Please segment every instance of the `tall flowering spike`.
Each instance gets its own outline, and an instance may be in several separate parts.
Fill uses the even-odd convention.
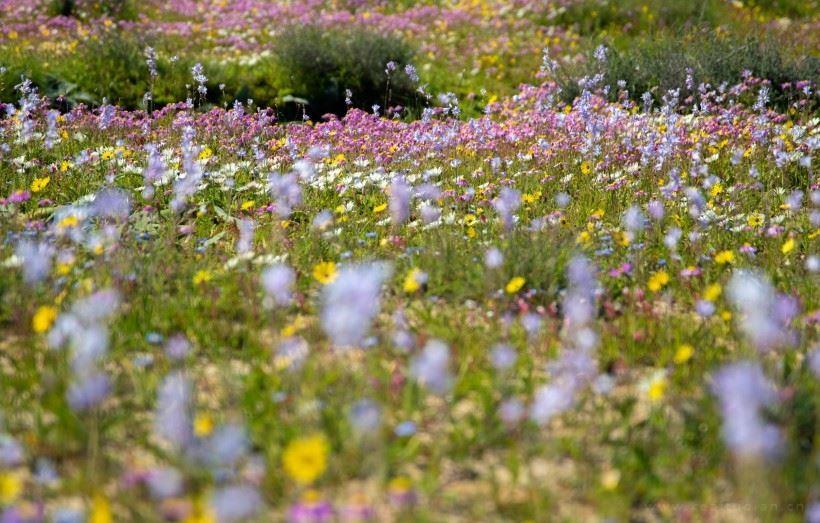
[[[446,343],[437,339],[432,339],[425,344],[420,354],[415,357],[411,363],[410,374],[421,384],[437,394],[444,394],[451,388],[453,379],[449,371],[450,357],[450,349]]]
[[[73,383],[69,386],[66,394],[69,405],[75,412],[82,412],[90,409],[98,405],[109,395],[111,388],[110,380],[103,372],[91,372],[89,373],[84,373],[76,377]]]
[[[192,67],[191,72],[193,80],[197,83],[197,91],[201,98],[207,95],[207,88],[206,86],[207,78],[204,73],[204,68],[201,63],[197,63]]]
[[[116,113],[115,107],[106,103],[106,99],[103,104],[100,108],[98,119],[98,127],[102,130],[108,129],[111,125],[114,117]]]
[[[183,139],[182,143],[183,151],[183,173],[175,180],[174,187],[174,195],[170,205],[173,211],[178,213],[183,211],[188,201],[198,190],[204,175],[202,167],[198,159],[199,147],[193,144],[194,128],[188,125],[183,131]]]
[[[323,290],[321,320],[323,329],[336,347],[360,346],[368,333],[373,320],[380,310],[380,295],[381,285],[391,272],[388,264],[381,262],[371,262],[347,266],[341,269],[333,282],[325,286]]]
[[[158,147],[153,144],[149,144],[145,146],[148,154],[147,165],[143,172],[144,188],[142,192],[143,199],[149,200],[153,198],[155,191],[154,184],[162,179],[166,173],[166,166]]]
[[[778,347],[795,343],[795,333],[790,327],[791,322],[799,312],[798,304],[790,297],[778,294],[765,276],[754,271],[744,270],[737,270],[733,274],[727,286],[727,296],[740,313],[737,320],[739,327],[754,346],[760,351],[772,350]]]
[[[238,220],[237,225],[239,236],[236,245],[236,251],[240,254],[245,254],[253,251],[253,244],[254,232],[256,228],[256,221],[247,218]]]
[[[277,264],[269,267],[264,270],[261,275],[262,285],[265,291],[273,300],[276,305],[283,306],[290,305],[293,299],[293,294],[295,285],[296,275],[294,270],[285,264]]]
[[[774,405],[777,400],[777,394],[773,386],[765,376],[757,363],[745,361],[727,365],[720,369],[714,377],[712,390],[719,400],[723,417],[723,436],[730,449],[738,455],[747,456],[762,456],[773,457],[777,455],[781,447],[781,434],[776,426],[766,421],[763,415],[763,409]]]
[[[52,260],[54,256],[54,248],[46,241],[21,240],[17,245],[15,252],[16,257],[20,259],[24,281],[29,284],[34,284],[39,282],[46,278],[51,270]]]
[[[512,229],[515,221],[515,214],[520,206],[521,200],[521,194],[518,190],[504,186],[496,198],[491,202],[494,208],[501,218],[504,228],[508,231]]]
[[[152,81],[156,80],[158,76],[157,61],[157,53],[153,47],[147,46],[144,51],[144,55],[149,72]]]
[[[299,178],[296,172],[285,174],[272,174],[269,178],[269,186],[272,197],[274,198],[276,211],[279,216],[283,218],[287,217],[292,213],[294,208],[302,204],[302,188],[299,182]]]
[[[389,205],[392,221],[395,226],[401,225],[409,218],[410,210],[410,198],[413,191],[402,176],[398,176],[393,179],[389,189]]]
[[[190,381],[180,372],[175,372],[166,376],[159,388],[157,402],[155,410],[154,431],[157,435],[163,438],[178,449],[183,449],[189,445],[193,438],[193,430],[191,416],[192,391]]]
[[[578,393],[596,379],[597,363],[594,352],[599,338],[592,326],[596,313],[595,296],[597,285],[594,266],[584,256],[577,256],[570,261],[567,270],[568,287],[563,302],[565,320],[562,335],[565,347],[559,358],[547,366],[551,381],[537,390],[530,411],[530,418],[541,426],[547,423],[554,417],[566,411],[574,405]]]

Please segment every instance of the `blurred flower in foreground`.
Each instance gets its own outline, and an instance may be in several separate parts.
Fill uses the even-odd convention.
[[[324,436],[319,434],[298,438],[290,442],[284,451],[282,461],[285,472],[299,484],[308,485],[314,482],[326,469],[329,450],[328,444]]]
[[[421,352],[411,363],[410,373],[415,379],[435,393],[442,394],[448,391],[452,383],[452,378],[448,369],[450,360],[449,347],[442,340],[432,339],[424,347]]]
[[[776,426],[766,421],[762,414],[763,409],[773,406],[777,399],[776,391],[764,375],[759,365],[752,362],[745,361],[727,365],[721,368],[714,377],[712,390],[719,400],[723,417],[723,435],[727,444],[737,455],[754,456],[762,455],[771,457],[777,454],[780,448],[781,440],[780,432]]]
[[[336,347],[360,346],[368,332],[372,321],[381,309],[379,296],[382,283],[390,273],[389,266],[384,263],[373,262],[347,266],[340,270],[337,277],[323,289],[321,319],[323,329]]]

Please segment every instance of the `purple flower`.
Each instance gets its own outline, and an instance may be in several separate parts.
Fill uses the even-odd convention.
[[[264,270],[261,275],[262,285],[267,295],[271,297],[277,306],[287,306],[291,304],[293,299],[293,292],[295,284],[296,275],[294,270],[284,264],[277,264],[269,267]]]
[[[737,270],[733,274],[727,286],[727,294],[731,302],[740,312],[738,320],[739,327],[756,348],[761,351],[770,350],[783,345],[793,344],[795,336],[789,325],[799,311],[796,301],[782,295],[778,295],[765,276],[756,272],[747,270]]]
[[[161,499],[177,496],[182,492],[183,484],[183,478],[181,473],[175,468],[168,467],[164,468],[158,468],[150,471],[146,479],[149,490],[151,494],[154,498]]]
[[[104,188],[97,192],[94,199],[92,211],[98,217],[116,220],[122,220],[128,218],[130,211],[130,196],[124,190],[113,188]]]
[[[389,189],[389,205],[392,221],[395,226],[401,225],[408,219],[410,212],[410,205],[411,188],[402,176],[398,176],[393,179]]]
[[[192,441],[193,433],[191,418],[191,385],[181,372],[175,372],[166,376],[160,386],[155,410],[154,429],[155,433],[180,449],[184,448]]]
[[[0,434],[0,464],[5,468],[12,468],[21,464],[24,458],[24,454],[22,446],[12,437],[6,434]]]
[[[421,353],[411,362],[410,373],[419,383],[437,394],[444,394],[450,389],[453,379],[449,370],[450,356],[449,347],[443,341],[436,339],[430,339],[423,348]]]
[[[29,284],[34,284],[43,280],[50,273],[54,249],[50,244],[44,241],[37,242],[29,240],[22,240],[18,244],[15,250],[15,254],[20,260],[23,273],[24,281]]]
[[[517,354],[514,348],[507,344],[502,343],[494,346],[491,350],[491,361],[494,368],[501,371],[510,369],[515,363],[517,359]]]
[[[389,266],[384,263],[372,262],[347,266],[341,269],[333,282],[325,286],[322,298],[321,320],[323,329],[337,347],[360,346],[368,332],[372,321],[380,310],[380,292],[382,283],[390,274]]]
[[[498,268],[502,265],[504,260],[503,255],[499,249],[495,247],[492,247],[485,252],[484,259],[485,266],[489,269],[494,269]]]
[[[72,409],[78,412],[86,411],[98,405],[109,395],[111,388],[110,382],[107,376],[100,372],[95,372],[88,375],[82,376],[69,386],[66,394],[68,402]]]
[[[320,499],[317,494],[309,492],[303,500],[293,505],[289,510],[287,516],[288,523],[329,523],[334,520],[335,516],[332,505],[328,502]]]
[[[515,214],[521,203],[521,195],[518,190],[504,186],[500,191],[498,196],[492,201],[492,205],[500,217],[504,226],[505,230],[509,231],[513,226],[515,219]]]
[[[238,220],[237,225],[239,236],[236,245],[236,251],[240,254],[244,254],[252,252],[253,246],[254,233],[256,226],[256,221],[247,218]]]
[[[766,407],[772,406],[778,400],[775,389],[765,376],[757,363],[745,361],[727,365],[721,368],[714,377],[712,390],[719,400],[723,417],[723,436],[728,446],[736,453],[742,455],[762,455],[771,457],[777,454],[780,448],[781,438],[778,428],[764,419],[761,412]]]
[[[191,348],[190,343],[186,336],[182,334],[175,334],[168,339],[165,346],[165,352],[168,357],[173,360],[182,360],[187,356]]]
[[[283,174],[285,175],[272,174],[269,178],[269,185],[271,194],[275,202],[277,215],[284,218],[290,215],[295,207],[301,205],[302,201],[302,190],[296,173]]]
[[[255,488],[248,486],[227,486],[219,489],[214,493],[211,503],[218,521],[223,522],[230,522],[242,520],[252,517],[256,514],[262,505],[262,500],[261,496]]]

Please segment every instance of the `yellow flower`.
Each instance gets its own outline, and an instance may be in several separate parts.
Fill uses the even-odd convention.
[[[110,504],[107,498],[101,495],[96,495],[92,500],[88,519],[88,523],[111,523],[113,520]]]
[[[41,191],[48,185],[50,181],[50,177],[46,176],[41,178],[35,178],[32,182],[30,186],[31,192],[36,193]]]
[[[716,254],[714,257],[715,262],[721,265],[734,263],[735,257],[733,251],[729,250],[725,250]]]
[[[664,371],[657,371],[651,376],[645,384],[645,391],[647,396],[651,402],[655,403],[659,402],[664,398],[668,382]]]
[[[195,416],[193,423],[193,429],[196,436],[201,438],[209,435],[212,433],[214,426],[213,418],[207,413],[200,413]]]
[[[210,271],[202,269],[195,273],[192,279],[194,285],[199,285],[209,281],[214,277]]]
[[[703,297],[704,299],[712,302],[716,300],[720,296],[722,292],[722,288],[720,284],[716,283],[715,284],[709,285],[704,292]]]
[[[409,294],[418,291],[423,283],[425,282],[426,276],[419,268],[414,268],[409,271],[404,280],[403,287],[404,292]]]
[[[670,282],[670,278],[667,272],[663,270],[661,270],[652,274],[649,279],[647,286],[650,291],[656,292],[660,290]]]
[[[308,485],[314,482],[326,469],[329,450],[328,444],[323,435],[317,434],[296,439],[290,442],[284,451],[282,459],[284,470],[293,480],[303,485]]]
[[[790,238],[784,242],[781,247],[781,251],[784,255],[790,253],[795,247],[795,240],[792,238]]]
[[[383,203],[383,204],[378,205],[373,208],[373,213],[376,214],[380,213],[386,210],[387,208],[387,203]]]
[[[717,183],[717,184],[713,185],[710,191],[711,196],[714,197],[722,193],[723,191],[723,187],[721,184]]]
[[[204,161],[208,159],[213,156],[213,151],[208,147],[206,147],[199,153],[198,158],[200,161]]]
[[[247,200],[241,203],[240,210],[241,210],[245,211],[253,208],[255,204],[255,200]]]
[[[587,175],[591,173],[592,170],[591,165],[589,161],[583,161],[581,164],[581,172],[583,175]]]
[[[518,292],[524,285],[526,281],[523,277],[518,276],[514,277],[506,284],[505,289],[506,293],[510,294],[514,294]]]
[[[76,216],[70,215],[72,216],[67,216],[59,221],[56,226],[60,229],[63,229],[77,226],[79,224],[79,220]]]
[[[388,490],[393,494],[402,494],[408,492],[412,489],[412,483],[410,479],[405,476],[398,476],[390,481],[388,485]]]
[[[694,349],[692,345],[686,343],[679,345],[677,349],[673,359],[674,363],[678,364],[682,364],[688,361],[692,356],[694,352]]]
[[[316,280],[323,284],[328,284],[334,281],[337,276],[336,264],[331,261],[325,261],[317,264],[313,267],[312,274]]]
[[[762,225],[764,221],[765,217],[762,213],[753,213],[748,216],[747,221],[747,225],[750,227],[758,227]]]
[[[32,327],[35,333],[41,333],[46,332],[50,328],[57,316],[57,310],[55,307],[46,305],[38,308],[32,319]]]
[[[618,470],[610,469],[611,470],[604,471],[601,476],[601,484],[604,489],[610,491],[616,489],[619,483],[621,478],[621,474]]]
[[[0,505],[8,505],[13,503],[17,500],[21,493],[23,488],[23,482],[20,474],[12,472],[2,472],[0,475]]]

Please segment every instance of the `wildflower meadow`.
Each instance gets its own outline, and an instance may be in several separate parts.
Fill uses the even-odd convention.
[[[820,32],[820,4],[807,0],[0,0],[0,523],[223,522],[797,522],[820,523]]]

